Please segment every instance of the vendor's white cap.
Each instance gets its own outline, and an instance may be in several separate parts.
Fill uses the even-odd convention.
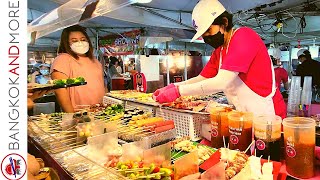
[[[280,59],[281,57],[281,50],[278,48],[270,48],[269,50],[268,48],[268,53],[269,55],[274,57],[276,59]]]
[[[297,53],[297,57],[299,57],[301,55],[305,55],[305,53],[304,52],[308,49],[300,49]]]
[[[222,4],[217,0],[200,0],[193,10],[192,15],[192,22],[193,26],[197,32],[194,36],[191,41],[192,42],[197,39],[205,33],[209,28],[215,19],[219,16],[226,10]]]

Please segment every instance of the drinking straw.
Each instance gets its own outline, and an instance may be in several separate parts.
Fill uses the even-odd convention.
[[[217,118],[219,124],[218,125],[218,131],[219,135],[223,134],[221,133],[222,129],[221,114],[221,112],[218,112],[217,116],[218,120]]]
[[[255,142],[255,141],[254,139],[244,152],[245,154]]]
[[[223,138],[224,148],[226,148],[225,137],[224,135]]]
[[[267,142],[271,141],[272,131],[272,121],[269,121],[268,119],[267,124],[267,132],[266,133],[267,137],[266,141],[267,139]]]
[[[229,149],[230,151],[229,147],[229,143],[228,142],[227,149],[227,158],[228,156],[227,161],[227,165],[229,165],[229,161],[228,163],[229,157]]]
[[[268,164],[270,160],[270,154],[268,157]]]
[[[243,114],[240,118],[240,122],[239,120],[240,125],[239,128],[241,128],[243,131],[244,125],[244,121]]]
[[[294,118],[294,134],[293,134],[295,141],[295,143],[298,143],[299,141],[299,127],[298,129],[300,122],[300,118]]]

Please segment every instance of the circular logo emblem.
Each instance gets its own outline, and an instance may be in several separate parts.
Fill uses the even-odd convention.
[[[239,140],[237,136],[235,135],[231,135],[230,138],[231,143],[234,144],[238,144]]]
[[[264,150],[266,146],[264,142],[261,140],[257,140],[256,142],[256,146],[258,150]]]
[[[217,137],[218,135],[218,130],[216,129],[212,129],[212,135],[213,137]]]
[[[296,156],[296,152],[294,148],[290,146],[287,146],[286,148],[286,152],[289,158],[290,157],[292,158]]]
[[[8,155],[2,160],[1,165],[1,170],[4,177],[10,180],[18,180],[22,178],[25,175],[27,167],[26,166],[26,162],[24,158],[20,155],[15,153],[13,153]]]

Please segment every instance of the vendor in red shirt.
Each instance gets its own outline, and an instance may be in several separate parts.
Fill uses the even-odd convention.
[[[275,73],[275,77],[277,89],[278,87],[281,92],[281,84],[282,82],[285,90],[286,91],[287,91],[289,87],[288,82],[288,74],[286,70],[282,67],[281,66],[280,58],[281,56],[281,50],[278,48],[270,48],[268,51],[269,54],[272,61]]]
[[[232,15],[228,13],[220,2],[216,0],[201,0],[195,7],[192,13],[193,25],[197,32],[191,41],[197,40],[201,35],[205,42],[215,48],[209,61],[200,74],[196,77],[180,83],[172,84],[156,91],[153,96],[159,103],[171,102],[181,96],[198,95],[207,95],[222,91],[226,94],[229,102],[235,106],[237,110],[252,112],[256,114],[263,114],[278,115],[285,119],[286,115],[286,107],[280,91],[276,86],[274,69],[265,45],[257,33],[248,27],[243,27],[236,29],[233,28]]]

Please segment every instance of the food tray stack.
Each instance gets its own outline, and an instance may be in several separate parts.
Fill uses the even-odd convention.
[[[103,99],[103,105],[112,104],[119,104],[123,106],[124,106],[124,101],[122,100],[117,99],[112,97],[106,96],[104,96]]]
[[[148,105],[140,103],[128,101],[125,101],[124,105],[125,109],[131,109],[138,108],[146,112],[152,112],[152,115],[155,116],[156,112],[157,106]]]
[[[167,120],[174,120],[175,127],[176,131],[176,135],[182,137],[188,136],[191,140],[196,141],[200,139],[201,125],[202,123],[207,121],[211,119],[209,115],[201,114],[187,113],[179,112],[172,110],[157,108],[156,111],[156,116],[158,117],[162,117]]]

